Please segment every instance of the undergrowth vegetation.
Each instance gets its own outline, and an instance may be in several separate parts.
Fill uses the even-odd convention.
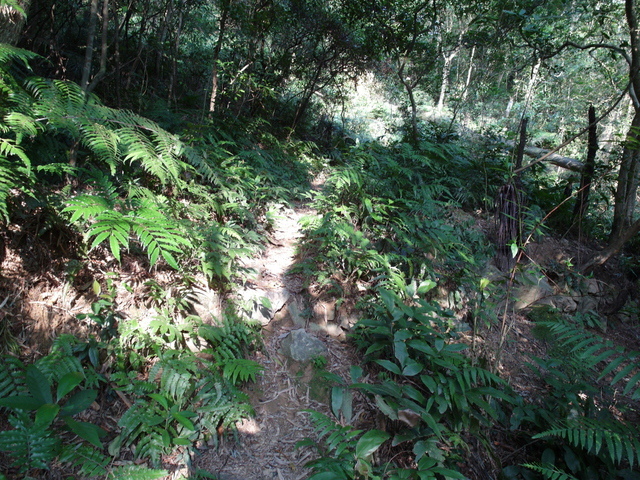
[[[241,260],[260,252],[282,206],[309,198],[320,214],[304,218],[297,270],[320,285],[321,294],[357,300],[361,316],[349,339],[362,354],[363,364],[351,368],[351,383],[340,380],[332,390],[333,418],[312,412],[320,441],[302,442],[318,446],[319,457],[308,463],[313,480],[466,478],[471,473],[465,459],[477,455],[504,479],[637,479],[640,451],[635,402],[640,399],[640,354],[623,350],[594,332],[602,325],[586,313],[567,315],[551,309],[534,330],[547,345],[547,356],[529,358],[529,374],[540,388],[531,396],[500,376],[500,354],[489,357],[476,344],[495,331],[506,337],[505,318],[511,299],[510,278],[487,279],[485,267],[495,250],[467,211],[489,207],[497,191],[513,175],[506,156],[488,150],[481,154],[455,135],[426,136],[415,143],[341,145],[331,151],[323,190],[312,193],[310,177],[327,166],[318,146],[259,121],[227,118],[185,123],[171,133],[157,123],[132,112],[110,108],[75,84],[32,76],[28,63],[35,55],[2,44],[0,50],[0,215],[4,231],[31,231],[36,238],[54,232],[74,273],[93,261],[104,268],[89,279],[95,298],[91,309],[75,318],[85,328],[86,336],[60,335],[39,359],[5,355],[0,370],[0,406],[7,423],[0,435],[0,451],[12,456],[12,474],[36,479],[56,461],[80,477],[160,479],[163,456],[175,455],[188,467],[200,444],[214,445],[253,411],[240,387],[255,380],[263,367],[246,357],[260,347],[259,327],[239,316],[232,305],[211,324],[193,313],[194,276],[203,274],[209,286],[224,294],[247,278]],[[144,284],[151,315],[127,318],[119,313],[114,285],[106,271],[116,270],[128,255],[145,261],[144,270],[169,273],[173,286],[148,278]],[[351,425],[354,390],[367,397],[382,425]],[[521,228],[538,230],[541,209],[554,201],[533,194]],[[534,173],[529,185],[546,185],[546,175]],[[503,445],[512,447],[508,456],[496,451]],[[124,464],[112,467],[114,457]]]
[[[334,387],[334,405],[344,403],[344,389],[357,390],[368,396],[385,420],[386,429],[361,430],[314,413],[322,444],[319,448],[320,458],[307,465],[316,472],[310,479],[397,479],[460,478],[476,474],[464,460],[477,451],[506,479],[636,478],[640,455],[640,437],[634,427],[640,373],[637,353],[625,351],[589,332],[600,323],[587,314],[566,315],[551,309],[551,320],[537,322],[535,331],[547,331],[548,353],[543,359],[531,355],[528,374],[544,387],[534,396],[514,389],[498,373],[499,352],[492,358],[480,357],[476,339],[493,331],[506,336],[504,305],[513,301],[508,276],[501,283],[486,277],[485,266],[493,251],[484,237],[459,218],[461,205],[482,205],[489,193],[487,176],[508,178],[508,167],[500,158],[469,161],[467,152],[456,144],[423,142],[419,147],[363,145],[353,148],[332,171],[316,203],[320,215],[306,219],[301,268],[315,275],[325,292],[338,296],[354,294],[353,285],[359,285],[361,317],[350,337],[362,352],[371,381]],[[541,228],[534,204],[524,218],[525,236]],[[455,312],[442,305],[452,305],[437,286],[454,298]],[[497,453],[501,444],[513,446],[509,455]],[[333,412],[343,419],[344,407]]]

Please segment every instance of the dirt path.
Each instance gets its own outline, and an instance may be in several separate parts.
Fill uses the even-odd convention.
[[[307,301],[302,288],[303,278],[285,275],[295,260],[296,243],[301,236],[299,221],[303,216],[316,213],[304,205],[292,209],[284,209],[276,221],[271,243],[261,258],[257,259],[249,266],[259,272],[255,285],[266,292],[285,290],[289,295],[288,302],[263,329],[264,349],[253,358],[264,366],[264,372],[256,383],[248,387],[247,391],[255,411],[255,417],[247,420],[238,426],[238,439],[233,441],[229,436],[217,449],[210,449],[195,461],[195,467],[217,475],[222,480],[303,480],[311,474],[303,465],[314,457],[315,451],[308,448],[296,448],[296,444],[303,439],[316,437],[307,409],[329,414],[329,389],[317,376],[318,370],[312,365],[300,365],[288,360],[279,350],[281,340],[292,330],[301,327],[294,324],[287,306],[293,302],[301,303]],[[340,373],[350,361],[347,345],[317,328],[307,328],[328,347],[326,370]],[[316,321],[311,317],[310,322]]]

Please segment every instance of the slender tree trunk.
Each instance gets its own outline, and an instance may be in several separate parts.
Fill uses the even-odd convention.
[[[183,13],[180,9],[178,16],[178,25],[174,44],[173,48],[172,63],[169,85],[167,100],[169,105],[173,103],[178,103],[175,95],[175,89],[177,78],[177,67],[178,59],[180,52],[180,43],[183,24]]]
[[[0,6],[0,43],[4,43],[12,45],[16,45],[19,41],[29,8],[31,0],[21,0],[19,3],[22,11],[7,5]]]
[[[604,250],[597,255],[593,257],[581,266],[580,269],[583,273],[589,272],[595,267],[603,265],[613,256],[618,253],[627,242],[640,232],[640,218],[634,222],[613,240],[609,244]]]
[[[520,122],[519,135],[519,141],[516,152],[515,169],[518,172],[522,166],[522,164],[526,146],[527,135],[528,117],[523,117]],[[519,172],[518,174],[517,181],[519,181]]]
[[[80,85],[82,90],[86,92],[88,88],[91,71],[93,55],[93,49],[97,20],[98,0],[91,0],[90,12],[87,39],[83,69]]]
[[[468,92],[470,87],[470,82],[472,74],[473,67],[473,63],[476,49],[476,45],[473,45],[470,56],[469,61],[469,65],[466,78],[465,85],[462,95],[462,102],[466,102],[468,96]]]
[[[638,96],[640,92],[640,35],[634,0],[625,0],[625,11],[630,34],[631,56],[631,63],[629,71],[631,85],[629,91],[633,103],[634,113],[633,119],[625,140],[615,196],[614,214],[612,228],[609,240],[611,244],[616,243],[619,237],[625,236],[625,231],[632,225],[638,187],[640,182],[640,104],[638,104]]]
[[[398,77],[401,83],[407,92],[411,108],[410,117],[410,125],[411,129],[410,134],[410,140],[413,145],[417,144],[418,140],[417,113],[417,105],[414,93],[414,84],[405,78],[405,63],[401,61],[400,67],[397,72]]]
[[[106,74],[106,67],[108,51],[108,31],[109,9],[109,0],[103,0],[102,17],[102,29],[101,48],[100,67],[98,72],[87,87],[85,92],[89,93],[93,90]]]
[[[438,111],[443,111],[445,104],[446,94],[449,88],[451,69],[454,58],[456,57],[459,51],[458,46],[454,51],[447,55],[443,53],[444,60],[443,71],[442,76],[441,85],[437,107]]]
[[[306,86],[303,92],[301,100],[295,113],[292,125],[292,131],[296,129],[299,123],[302,119],[310,103],[312,96],[316,92],[319,78],[324,67],[324,62],[319,62],[312,78]]]
[[[215,108],[218,91],[219,75],[219,57],[227,24],[227,20],[230,9],[231,0],[225,0],[222,5],[222,10],[220,18],[218,36],[213,54],[212,81],[211,92],[209,104],[209,113],[215,112]]]
[[[598,145],[597,129],[595,107],[591,105],[588,112],[589,130],[587,157],[585,163],[585,167],[582,172],[580,186],[573,213],[572,229],[579,228],[581,224],[588,205],[588,200],[592,181],[595,169],[595,161]]]
[[[542,60],[538,59],[536,63],[533,67],[532,71],[527,88],[525,97],[524,106],[525,110],[526,110],[533,96],[533,92],[536,84],[537,84],[539,76],[539,70],[541,66]]]

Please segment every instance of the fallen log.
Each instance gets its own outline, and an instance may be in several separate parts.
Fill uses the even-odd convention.
[[[536,159],[534,162],[541,161],[546,161],[563,168],[578,172],[580,172],[586,167],[583,163],[575,159],[557,154],[545,149],[532,146],[524,146],[524,152],[525,154]],[[515,150],[517,146],[516,142],[512,140],[502,140],[501,143],[507,150]],[[525,165],[521,168],[527,168],[529,165]]]

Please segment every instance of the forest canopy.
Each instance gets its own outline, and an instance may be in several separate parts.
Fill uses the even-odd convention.
[[[241,296],[266,273],[251,263],[287,242],[275,239],[281,217],[306,207],[314,213],[300,217],[294,261],[278,281],[301,312],[301,328],[330,323],[360,363],[331,372],[326,359],[313,359],[313,379],[321,378],[326,412],[309,413],[318,435],[297,445],[315,452],[305,456],[308,479],[502,478],[507,479],[640,478],[638,325],[640,138],[640,29],[638,0],[490,0],[453,2],[448,0],[0,0],[0,425],[0,478],[166,478],[171,465],[186,469],[189,478],[217,478],[214,473],[193,467],[202,445],[216,446],[255,412],[249,393],[270,365],[264,354],[275,334],[253,319],[250,310],[276,315],[272,291],[257,300]]]

